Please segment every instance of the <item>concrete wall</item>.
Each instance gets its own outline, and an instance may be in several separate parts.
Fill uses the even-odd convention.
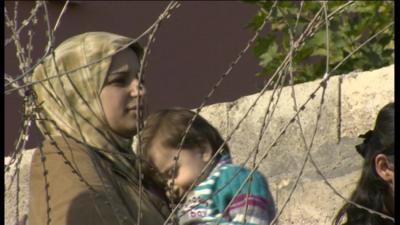
[[[329,81],[326,91],[322,112],[311,152],[311,156],[328,180],[341,193],[347,198],[354,188],[360,174],[362,159],[355,151],[354,146],[360,142],[357,136],[372,128],[379,109],[389,102],[394,101],[394,65],[368,72],[351,73],[346,75],[332,77]],[[299,173],[306,155],[300,130],[297,121],[293,123],[279,141],[275,148],[268,147],[277,136],[282,128],[294,115],[291,87],[284,87],[271,121],[268,126],[266,133],[261,140],[259,150],[259,157],[269,151],[266,159],[262,161],[259,169],[267,178],[279,211],[294,184],[295,180]],[[324,182],[311,164],[307,162],[304,172],[293,195],[279,220],[279,225],[290,224],[330,224],[334,215],[343,202]],[[268,91],[259,100],[255,107],[239,127],[228,143],[231,149],[235,163],[242,163],[250,153],[258,139],[259,130],[262,123],[266,108],[272,93]],[[221,134],[225,137],[231,132],[258,95],[254,94],[240,98],[236,101],[211,105],[204,108],[201,114],[220,130]],[[315,123],[320,102],[321,91],[318,91],[313,101],[309,102],[299,116],[305,135],[306,142],[309,143],[315,127]],[[15,217],[15,208],[10,206],[16,205],[15,198],[16,183],[11,183],[12,172],[5,175],[6,190],[5,194],[6,224],[11,224]],[[28,197],[30,152],[23,156],[21,167],[21,175],[20,212],[26,211]],[[319,80],[294,86],[297,102],[300,106],[318,86]],[[338,145],[338,127],[340,127],[340,134],[341,140]],[[339,99],[339,83],[342,96]],[[5,163],[9,160],[6,156]],[[340,107],[341,113],[337,113]],[[343,80],[340,84],[339,78]],[[247,166],[251,166],[251,161]],[[338,125],[341,120],[341,126]]]

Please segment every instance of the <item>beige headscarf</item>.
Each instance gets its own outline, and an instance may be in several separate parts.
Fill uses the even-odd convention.
[[[105,79],[111,64],[112,57],[106,57],[113,55],[121,48],[132,47],[140,59],[142,50],[138,44],[134,44],[132,39],[118,35],[105,32],[88,32],[68,39],[59,45],[54,51],[54,55],[50,55],[34,70],[32,81],[40,81],[57,74],[62,75],[36,84],[33,87],[38,102],[41,106],[40,116],[51,121],[45,120],[37,124],[42,133],[48,132],[50,136],[59,136],[63,133],[78,141],[86,144],[108,158],[119,171],[137,181],[137,174],[133,171],[132,162],[117,152],[132,154],[131,147],[132,139],[126,139],[114,133],[107,124],[100,101],[100,94]],[[66,76],[62,74],[68,72]],[[93,65],[83,67],[89,64]]]

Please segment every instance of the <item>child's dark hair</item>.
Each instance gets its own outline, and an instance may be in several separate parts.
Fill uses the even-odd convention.
[[[365,138],[364,142],[356,147],[357,151],[364,157],[364,161],[362,174],[355,191],[351,195],[350,200],[366,207],[393,217],[394,213],[393,209],[389,206],[389,202],[394,200],[389,184],[385,181],[376,173],[375,164],[375,157],[379,154],[385,154],[394,164],[394,103],[389,103],[380,110],[377,117],[374,130],[369,131],[365,134],[360,136]],[[339,224],[342,217],[346,215],[347,219],[345,225],[390,225],[395,224],[391,221],[383,218],[378,215],[369,212],[363,209],[358,208],[350,203],[346,203],[339,211],[332,224]]]
[[[195,113],[187,109],[179,108],[174,108],[172,109],[165,109],[149,115],[146,120],[144,127],[141,133],[142,150],[142,154],[145,159],[149,159],[147,153],[149,148],[150,148],[154,138],[160,134],[163,139],[163,144],[167,147],[177,148],[189,124]],[[205,119],[198,115],[194,121],[188,133],[182,146],[183,149],[192,149],[196,147],[202,147],[208,143],[211,147],[214,155],[224,142],[224,141],[218,131],[209,123]],[[223,148],[222,152],[216,156],[217,161],[224,153],[229,153],[229,146],[225,143],[222,148]]]

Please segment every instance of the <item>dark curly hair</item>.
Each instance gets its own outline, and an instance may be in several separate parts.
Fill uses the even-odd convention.
[[[376,172],[375,165],[375,157],[379,154],[385,154],[391,162],[394,163],[394,103],[389,103],[380,110],[377,117],[374,129],[359,137],[365,138],[364,142],[356,147],[357,152],[361,154],[364,159],[362,174],[355,191],[351,195],[350,200],[358,204],[393,217],[394,215],[393,203],[394,199],[391,189],[388,183],[381,178]],[[334,225],[341,224],[342,217],[347,216],[347,220],[342,224],[347,225],[394,225],[393,221],[383,218],[378,215],[370,213],[347,202],[338,212],[333,222]]]

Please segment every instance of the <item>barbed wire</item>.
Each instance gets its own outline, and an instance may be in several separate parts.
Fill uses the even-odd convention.
[[[39,148],[40,155],[41,159],[41,163],[43,172],[44,182],[45,195],[46,199],[46,210],[47,220],[46,224],[49,225],[51,221],[50,212],[51,212],[50,201],[49,188],[50,184],[48,182],[48,169],[47,171],[45,160],[46,162],[46,157],[44,153],[42,148]]]
[[[33,112],[28,115],[29,116],[24,116],[31,112],[30,108],[32,104],[24,100],[25,110],[23,115],[24,120],[23,127],[17,140],[16,146],[10,161],[8,165],[5,166],[5,172],[9,171],[9,166],[13,163],[15,158],[18,154],[22,154],[22,151],[29,137],[28,132],[32,122],[32,118]],[[37,12],[39,8],[44,6],[45,12],[45,18],[49,19],[48,18],[48,14],[45,2],[37,1],[35,7],[31,12],[30,17],[22,22],[22,26],[18,30],[16,29],[17,25],[16,15],[18,11],[17,8],[18,2],[15,2],[14,11],[14,20],[9,26],[13,32],[12,37],[19,37],[19,32],[30,23],[31,20],[36,20],[33,24],[37,23]],[[29,29],[28,34],[28,38],[29,36],[27,47],[26,46],[28,56],[23,61],[20,56],[20,68],[27,68],[32,64],[31,54],[30,54],[33,49],[32,45],[32,41],[33,31]],[[18,94],[25,99],[30,91],[30,89],[23,91],[21,86],[16,82],[11,82],[12,86],[18,89]],[[67,5],[69,1],[67,1],[57,21],[58,24],[62,15],[65,11]],[[9,75],[5,74],[5,80],[10,82],[14,80],[9,76]],[[21,142],[21,140],[25,141],[22,143],[23,147],[19,147]],[[8,18],[7,14],[4,15]],[[13,38],[9,39],[13,41]],[[55,26],[54,30],[57,28]]]
[[[139,94],[137,96],[137,141],[138,139],[137,145],[137,149],[136,153],[139,160],[137,160],[139,166],[138,170],[139,174],[139,196],[138,213],[137,224],[140,225],[142,217],[141,218],[142,200],[142,194],[143,190],[142,179],[143,179],[142,172],[142,160],[140,160],[142,151],[141,148],[141,133],[143,121],[142,116],[142,107],[139,107],[142,105],[141,98],[142,85],[144,78],[144,70],[147,65],[147,58],[151,51],[150,47],[155,40],[155,36],[161,23],[164,19],[168,19],[173,8],[178,8],[181,4],[175,1],[172,1],[168,4],[167,9],[171,9],[164,12],[167,14],[159,16],[163,19],[158,20],[156,24],[150,33],[148,39],[146,46],[144,47],[144,51],[143,56],[140,62],[140,66],[138,74],[138,79],[137,90]]]
[[[77,71],[91,66],[102,61],[111,57],[127,48],[133,44],[137,42],[146,35],[149,34],[158,23],[161,20],[166,16],[168,15],[168,11],[172,9],[168,7],[167,6],[164,10],[152,25],[135,39],[113,52],[101,58],[88,63],[84,65],[68,71],[55,75],[50,76],[45,79],[40,80],[22,85],[18,88],[13,88],[5,91],[6,96],[7,95],[21,88],[34,85],[41,82],[56,78],[59,76],[63,76],[71,73],[72,74]],[[16,82],[28,75],[28,73],[32,72],[34,68],[38,65],[43,62],[46,57],[48,56],[49,52],[47,51],[38,61],[35,65],[26,70],[25,72],[20,75],[19,75],[10,83],[5,84],[5,88],[6,87],[10,86],[13,82]]]
[[[310,155],[310,160],[318,173],[324,180],[324,181],[334,192],[334,193],[340,197],[348,203],[365,210],[369,212],[380,216],[385,219],[388,219],[394,222],[394,218],[386,215],[382,213],[371,209],[356,203],[342,196],[329,182],[325,176],[324,176],[311,157],[310,150],[312,149],[307,149],[307,155],[309,155]],[[331,73],[339,67],[346,60],[358,50],[367,43],[385,30],[390,26],[392,25],[392,23],[386,26],[380,31],[371,37],[365,42],[355,49],[349,56],[344,58],[341,62],[337,64],[334,69],[331,70]],[[304,132],[301,127],[301,125],[299,122],[299,128],[301,132],[302,138],[305,146],[307,146],[307,142],[305,140],[305,136]],[[322,106],[323,102],[323,97],[321,98],[320,111],[321,111]],[[295,185],[291,191],[291,193],[295,190]],[[325,77],[329,78],[330,74]],[[300,121],[299,116],[297,120],[298,121]],[[288,197],[288,200],[284,203],[287,203],[289,199]],[[315,130],[315,132],[317,127],[316,125]],[[314,138],[315,134],[315,133],[314,133],[313,138]],[[311,142],[310,146],[313,143]],[[307,157],[306,159],[308,159],[308,156]],[[288,196],[290,197],[291,194]],[[294,93],[293,96],[295,96]],[[319,113],[320,116],[320,112]]]
[[[185,131],[178,146],[177,147],[178,151],[176,156],[174,158],[175,162],[173,167],[172,174],[175,174],[177,165],[177,162],[185,140],[188,133],[195,120],[198,116],[202,109],[205,105],[209,98],[214,94],[216,90],[221,84],[225,78],[229,75],[233,68],[238,62],[249,48],[252,45],[263,29],[265,25],[267,20],[269,19],[272,14],[273,10],[277,4],[277,1],[274,1],[273,6],[272,6],[270,11],[266,15],[264,20],[260,27],[256,30],[255,34],[252,37],[247,43],[245,47],[239,54],[236,58],[230,65],[223,75],[220,78],[214,85],[211,90],[208,94],[203,100],[199,107],[197,109],[194,115],[187,126]],[[175,177],[173,177],[172,182],[168,186],[173,187],[175,181]],[[171,192],[169,196],[173,196]],[[169,222],[167,218],[166,223]],[[171,190],[172,192],[172,188],[168,188]],[[170,207],[174,209],[174,206]],[[192,186],[190,189],[193,188]],[[207,165],[206,168],[208,167]]]
[[[15,198],[17,202],[16,207],[16,222],[19,218],[19,194],[20,190],[19,183],[19,177],[20,165],[22,161],[23,154],[23,150],[24,150],[29,137],[28,135],[31,124],[33,112],[31,105],[31,96],[26,94],[30,92],[30,88],[28,87],[18,92],[23,98],[23,109],[22,118],[24,118],[17,140],[14,146],[15,150],[8,164],[5,165],[5,175],[11,167],[10,166],[15,162],[15,170],[14,174],[10,176],[12,181],[16,175],[16,185],[17,185]],[[6,23],[10,29],[12,33],[14,44],[16,48],[16,54],[18,61],[19,65],[18,69],[23,73],[30,65],[31,61],[30,54],[32,50],[29,46],[32,40],[32,36],[31,32],[28,32],[29,39],[28,40],[27,53],[27,57],[25,57],[25,51],[20,40],[18,32],[18,2],[14,2],[14,13],[13,20],[10,19],[8,15],[6,8],[5,11],[5,17]],[[29,77],[23,80],[25,82],[29,82]],[[5,79],[10,79],[10,77],[5,76]],[[19,84],[15,83],[14,86],[19,86]],[[19,160],[15,161],[16,157]]]
[[[273,115],[276,109],[283,89],[285,80],[286,78],[286,74],[285,76],[281,76],[275,83],[276,84],[271,95],[271,97],[265,112],[262,120],[263,122],[259,132],[258,138],[254,148],[255,150],[253,158],[253,162],[251,166],[254,170],[256,167],[256,162],[259,151],[260,144],[263,137],[265,135],[270,122],[272,121]],[[270,111],[270,104],[273,102],[274,98],[274,94],[277,89],[278,84],[280,79],[280,87],[276,101],[276,102],[271,111],[272,111],[269,117],[267,118],[268,115]],[[245,204],[245,208],[244,219],[242,224],[246,224],[246,219],[248,208],[248,198],[246,198]],[[252,186],[250,185],[249,184],[248,192],[248,196],[250,195]],[[249,182],[251,185],[252,179],[252,175],[249,180]]]
[[[333,192],[345,201],[350,204],[354,205],[354,206],[367,211],[370,213],[378,215],[384,219],[388,219],[394,222],[395,222],[394,218],[382,213],[369,208],[361,205],[350,200],[349,200],[342,195],[333,186],[323,174],[321,170],[319,169],[314,160],[310,156],[310,160],[319,175],[323,178],[324,182],[328,187],[332,189]],[[361,44],[356,48],[347,56],[340,62],[335,67],[332,71],[336,70],[341,65],[352,55],[373,39],[387,29],[395,23],[390,23],[381,30],[376,33],[369,38],[364,42]]]
[[[70,0],[66,0],[62,9],[52,30],[53,32],[54,33],[57,29],[59,25],[61,22],[61,20],[66,11],[68,6],[70,2]]]
[[[359,208],[366,210],[371,213],[381,216],[383,218],[392,220],[394,223],[394,218],[393,218],[381,213],[358,204],[354,202],[349,200],[339,193],[328,180],[323,174],[321,170],[318,167],[315,162],[312,158],[311,153],[307,153],[309,154],[310,161],[316,170],[318,174],[322,177],[327,186],[331,188],[334,192],[334,193],[340,197],[348,203],[353,205]],[[354,51],[347,56],[332,69],[331,73],[342,65],[344,62],[346,60],[363,46],[366,44],[378,35],[384,31],[390,26],[393,24],[390,24],[386,26],[381,30],[374,35],[369,38],[363,43],[356,48],[355,47]],[[297,120],[301,136],[304,146],[307,146],[307,142],[305,138],[304,130],[302,128],[300,117],[297,117]],[[291,74],[291,79],[292,97],[294,104],[294,110],[297,110],[297,106],[295,92],[293,84],[293,77]],[[327,51],[327,65],[329,65],[329,61],[328,55],[329,57],[329,51]],[[328,66],[326,69],[326,74],[328,74]],[[327,43],[327,50],[329,49],[329,45]],[[329,37],[327,37],[327,42],[329,42]],[[326,33],[329,33],[328,28],[327,29]]]
[[[9,38],[5,40],[5,44],[4,47],[5,47],[13,41],[14,37],[13,35],[19,36],[20,32],[32,22],[33,24],[37,23],[37,17],[36,19],[37,13],[37,12],[42,5],[42,1],[36,1],[36,5],[35,6],[31,11],[30,16],[22,22],[22,24],[18,29],[16,33],[17,34],[14,34]],[[7,11],[6,7],[4,7],[5,12]],[[8,27],[11,25],[6,23],[6,24]]]
[[[227,182],[225,182],[224,186],[215,191],[214,194],[215,195],[221,191],[228,185],[233,181],[240,172],[241,171],[239,170],[244,168],[245,164],[248,162],[252,155],[257,153],[259,145],[260,140],[261,142],[261,137],[265,135],[268,122],[269,121],[271,120],[271,116],[270,119],[265,121],[262,125],[261,129],[264,130],[258,135],[260,136],[258,140],[253,148],[249,153],[247,157],[244,162],[240,164],[240,169],[233,175],[232,176]],[[190,209],[194,208],[200,204],[203,203],[211,198],[211,197],[207,199],[199,202],[199,204],[193,205]],[[277,101],[278,101],[283,87],[281,82],[280,88],[276,102]],[[270,98],[268,105],[270,105],[274,99],[273,97],[275,93],[273,93]],[[280,73],[280,76],[276,79],[283,81],[284,81],[284,77],[282,77],[282,73]],[[274,92],[277,90],[277,84],[280,82],[275,82]],[[264,115],[269,115],[269,107],[267,107],[266,112]],[[270,79],[267,84],[268,86],[272,83],[272,79]],[[276,107],[273,108],[271,115],[272,115]],[[215,153],[214,156],[218,155],[219,154]],[[185,213],[180,216],[180,217],[184,215]],[[203,174],[198,177],[200,177],[204,174],[202,173]],[[190,192],[189,190],[187,193]],[[198,182],[193,182],[196,183]]]
[[[308,99],[297,112],[296,111],[295,117],[298,116],[298,113],[303,110],[305,109],[305,105],[307,104],[309,100],[313,99],[315,97],[315,93],[319,90],[320,87],[324,87],[326,82],[328,81],[329,77],[326,73],[323,79],[320,83],[320,86],[313,92],[312,93]],[[361,45],[357,48],[347,57],[344,60],[348,59],[350,56],[351,55],[358,50],[367,43],[390,26],[393,24],[391,23],[382,30],[376,34],[374,35]],[[344,61],[342,61],[330,72],[332,72],[338,68]],[[293,118],[289,121],[291,121],[289,124],[294,121],[295,118]],[[282,135],[285,131],[285,129],[284,128],[283,133],[281,133]],[[185,194],[183,198],[186,196]],[[228,136],[227,141],[229,138]],[[274,145],[273,143],[272,147]],[[222,148],[218,149],[221,150],[221,149]],[[193,182],[196,183],[196,182],[197,181]],[[321,101],[323,101],[322,99]]]
[[[214,194],[215,195],[221,191],[228,185],[233,181],[240,172],[240,169],[243,169],[253,154],[258,150],[257,147],[257,142],[256,144],[252,150],[249,153],[246,159],[240,164],[240,168],[237,172],[232,175],[230,179],[224,183],[223,187],[220,188],[215,191]],[[205,199],[199,202],[199,203],[192,206],[191,206],[189,210],[194,208],[200,204],[203,203],[208,200],[212,198],[210,197],[207,199]],[[267,84],[268,86],[272,83],[272,79],[270,79]],[[188,211],[180,215],[180,217],[187,213]],[[277,79],[284,80],[284,78],[281,78],[281,76]],[[271,95],[270,102],[273,100],[273,95],[272,97]],[[265,129],[262,130],[264,130],[263,135],[265,134]],[[215,153],[214,156],[218,155],[219,154]],[[276,90],[276,87],[273,89]],[[199,178],[201,176],[200,174]],[[191,190],[191,188],[188,189]],[[282,90],[282,85],[281,88]],[[278,98],[279,100],[279,95]],[[193,182],[196,183],[198,182]],[[190,191],[186,192],[187,193]]]
[[[50,25],[50,21],[46,5],[46,3],[43,4],[45,11],[45,21],[47,25],[47,35],[49,38],[48,44],[45,51],[45,56],[49,51],[54,62],[55,61],[54,54],[54,32],[58,25],[62,16],[65,12],[66,7],[68,3],[68,1],[67,1],[57,20],[56,24],[52,30]],[[47,223],[48,225],[51,221],[50,213],[51,211],[50,204],[49,200],[50,200],[48,188],[49,186],[47,179],[48,180],[47,176],[48,172],[46,168],[45,162],[46,158],[42,151],[42,149],[40,149],[42,165],[43,169],[43,173],[45,180],[45,192],[46,196],[47,218]],[[59,150],[57,153],[61,155],[64,159],[64,163],[68,165],[68,166],[72,168],[72,173],[78,175],[80,181],[84,182],[88,186],[89,190],[95,191],[91,186],[80,174],[77,170],[73,168],[72,164],[65,156],[62,150],[57,146],[55,141],[54,141],[49,133],[50,132],[44,132],[48,134],[48,138],[50,139],[52,144],[57,147],[55,148]],[[22,95],[24,93],[20,93],[22,88],[24,89],[27,88],[31,89],[31,86],[28,86],[22,87],[16,83],[18,81],[11,81],[12,86],[16,87],[19,91],[18,92],[25,98],[31,96],[27,95]],[[16,165],[17,168],[16,171],[18,174],[18,169],[19,163],[22,158],[22,155],[20,155],[19,159]],[[19,184],[17,183],[17,204],[19,201],[18,197],[19,195]],[[15,33],[16,22],[13,23],[10,23],[12,27],[10,28],[14,28],[13,31]],[[17,54],[20,61],[24,60],[23,56],[18,55],[21,51],[18,51]],[[59,78],[60,78],[59,73],[60,75],[58,68],[56,68],[57,76]],[[25,83],[28,83],[26,77],[27,76],[23,76]],[[15,41],[17,48],[19,43],[17,38]],[[17,219],[16,221],[18,221],[19,215],[18,210],[16,215]],[[6,76],[6,78],[9,82],[11,79],[10,77]],[[24,67],[20,67],[23,73],[24,73]],[[43,121],[46,119],[40,118],[39,119],[39,121]],[[10,164],[13,163],[13,160],[10,160]],[[57,98],[51,95],[55,100]],[[37,113],[37,117],[40,117],[39,113],[38,115]],[[77,124],[80,132],[79,124]],[[139,210],[139,216],[141,213],[139,208]],[[16,147],[17,150],[21,148],[17,147]],[[26,73],[26,75],[31,75],[28,73]],[[73,84],[71,80],[68,81],[70,81],[72,85]],[[24,66],[28,66],[25,63]],[[59,127],[56,124],[55,127]],[[45,91],[49,92],[47,89]],[[84,138],[83,136],[82,134],[82,138]],[[24,137],[23,135],[20,136]],[[51,88],[53,88],[52,85]],[[48,78],[47,74],[46,75]],[[18,208],[18,203],[17,206]]]
[[[236,170],[238,171],[232,175],[230,179],[228,179],[228,181],[224,183],[223,187],[220,188],[215,191],[214,194],[216,194],[223,190],[223,189],[233,181],[240,172],[240,170]],[[251,157],[257,149],[257,143],[254,148],[249,153],[246,159],[239,165],[240,169],[243,169]],[[191,206],[189,210],[194,208],[200,204],[202,203],[203,203],[211,198],[210,196],[208,199],[203,200],[199,202],[199,204],[195,204],[196,205]],[[267,84],[268,86],[272,83],[272,79],[270,79]],[[271,96],[270,101],[272,101],[273,100],[273,96]],[[188,211],[184,213],[180,216],[180,217],[187,213]],[[280,77],[278,79],[284,80],[282,79]],[[216,153],[215,153],[214,156],[218,154]],[[200,174],[199,178],[201,176]],[[195,181],[194,183],[196,183]],[[189,189],[191,189],[190,187]],[[187,191],[186,193],[188,193]],[[265,135],[265,132],[264,133]]]
[[[271,94],[271,99],[265,112],[257,141],[254,149],[250,152],[249,157],[254,153],[252,168],[250,173],[242,184],[241,189],[250,180],[253,174],[259,166],[266,158],[271,148],[276,146],[278,140],[283,135],[291,123],[297,121],[306,151],[306,155],[299,173],[287,199],[278,214],[271,223],[274,224],[282,213],[286,205],[290,200],[291,196],[295,190],[308,160],[312,163],[318,174],[324,179],[324,183],[331,188],[336,195],[340,197],[348,203],[384,218],[394,221],[394,218],[368,208],[348,200],[339,193],[329,182],[320,170],[312,158],[311,153],[314,138],[318,127],[318,123],[322,114],[322,110],[326,88],[330,75],[355,53],[377,36],[394,24],[393,22],[384,27],[383,29],[373,35],[355,49],[340,62],[329,72],[329,36],[328,27],[329,21],[335,14],[328,14],[327,6],[327,2],[321,2],[322,6],[320,11],[316,14],[314,18],[309,24],[296,41],[293,41],[293,33],[290,34],[291,38],[291,47],[288,54],[270,79],[271,83],[276,74],[279,77],[275,83],[273,93],[277,90],[279,78],[282,82],[287,75],[282,76],[288,69],[290,77],[292,92],[292,96],[294,103],[294,108],[295,114],[282,129],[278,136],[264,153],[257,164],[256,159],[259,152],[259,145],[262,138],[266,132],[269,123],[272,119],[273,113],[278,105],[280,93],[278,95],[275,106],[271,103],[275,94]],[[320,84],[310,95],[300,108],[297,108],[296,98],[293,84],[292,57],[296,50],[304,44],[305,39],[311,37],[319,27],[324,24],[326,25],[326,48],[327,50],[325,74]],[[17,13],[14,13],[14,23],[8,16],[5,9],[5,17],[9,24],[14,24],[13,30],[13,35],[10,40],[6,39],[5,46],[7,46],[13,39],[17,48],[17,57],[20,62],[20,69],[23,69],[22,74],[15,79],[9,78],[11,77],[5,73],[5,80],[8,82],[5,87],[11,86],[12,88],[4,92],[6,95],[18,90],[19,95],[27,97],[31,93],[20,91],[36,84],[56,77],[60,78],[62,76],[75,71],[75,70],[50,76],[43,80],[35,82],[25,81],[23,85],[18,84],[18,81],[28,76],[28,81],[30,73],[34,67],[43,61],[48,54],[54,54],[53,44],[54,42],[54,32],[57,28],[64,13],[69,1],[67,1],[62,10],[53,29],[48,29],[49,33],[48,49],[42,58],[36,65],[29,67],[29,61],[30,55],[29,50],[27,59],[23,55],[24,52],[19,43],[19,35],[21,30],[28,25],[35,16],[31,15],[22,26],[17,29]],[[323,88],[317,116],[316,123],[310,143],[308,147],[300,120],[299,113],[304,110],[309,101],[315,98],[315,95],[321,87]],[[195,115],[188,126],[182,139],[178,149],[181,150],[185,138],[190,128],[191,124],[199,114],[206,102],[213,94],[224,79],[231,71],[256,38],[263,27],[272,10],[276,5],[276,0],[270,12],[265,18],[261,27],[250,40],[245,47],[239,54],[235,61],[232,62],[228,69],[216,83],[196,111]],[[169,11],[168,7],[160,16],[145,32],[132,42],[139,40],[145,33],[150,34],[147,45],[144,49],[145,54],[141,63],[139,78],[139,82],[142,78],[146,64],[146,57],[150,52],[150,47],[154,40],[154,36],[162,20],[166,18],[164,13]],[[217,153],[222,151],[222,147],[226,144],[237,130],[242,122],[249,114],[253,109],[261,96],[265,93],[267,85],[265,85],[263,89],[248,110],[235,127],[224,142],[217,151]],[[45,190],[47,202],[47,211],[48,217],[47,224],[51,222],[50,213],[51,210],[49,201],[47,177],[47,172],[45,164],[45,158],[42,152],[40,152],[42,161],[43,173],[45,180]],[[34,114],[34,108],[31,104],[31,98],[27,98],[25,112],[28,113],[32,110],[30,116]],[[99,62],[106,58],[111,57],[126,48],[129,44],[109,55],[97,61]],[[302,1],[297,15],[296,23],[293,29],[296,29],[297,25],[304,2]],[[337,13],[354,2],[352,1],[344,4],[333,12]],[[22,133],[17,142],[18,144],[22,139],[23,146],[27,139]],[[140,194],[138,224],[140,225],[141,199],[141,194]],[[172,214],[175,213],[178,207],[181,202],[179,202],[168,217],[166,223]],[[37,0],[36,11],[43,5],[47,15],[46,3],[40,6]],[[98,62],[92,62],[77,69],[76,70],[87,67]],[[14,153],[10,161],[14,162],[18,155]],[[273,105],[270,116],[267,118],[271,104]],[[139,153],[139,167],[140,169],[142,160]],[[13,8],[15,12],[18,5],[16,2]],[[9,170],[11,163],[6,166],[6,172]],[[141,177],[140,182],[139,193],[142,191],[141,182]],[[208,167],[215,158],[214,157],[204,169]],[[324,19],[318,20],[317,18],[321,17],[324,13]],[[28,129],[23,129],[23,133],[28,133]],[[27,127],[29,128],[31,120],[28,120]],[[23,156],[19,155],[18,162]],[[175,159],[177,163],[179,153]],[[19,173],[15,174],[19,180]],[[246,202],[246,212],[247,210],[247,200]],[[17,191],[17,201],[18,199],[18,193]],[[16,166],[20,165],[17,162]],[[280,90],[282,90],[283,84]],[[23,116],[26,118],[29,116]]]
[[[326,82],[323,86],[323,88],[320,102],[314,129],[309,146],[307,146],[305,142],[306,151],[306,155],[303,162],[299,173],[296,178],[294,183],[287,197],[278,213],[275,217],[271,222],[271,225],[275,224],[278,220],[281,215],[282,215],[283,211],[290,200],[299,183],[301,177],[303,173],[311,151],[317,131],[319,122],[322,114],[322,110],[327,84],[327,80]],[[325,74],[323,79],[327,79],[329,75],[329,31],[328,27],[329,25],[329,21],[327,15],[327,6],[325,2],[322,2],[322,7],[324,10],[326,30],[326,48],[327,52],[326,63],[326,69]],[[291,59],[290,66],[292,65],[292,56],[289,58]],[[289,44],[293,44],[292,38]],[[299,118],[298,114],[296,117]],[[293,78],[293,76],[290,77]],[[299,121],[298,118],[297,121]]]
[[[266,91],[268,86],[266,85],[259,93],[256,98],[246,112],[239,121],[235,127],[227,137],[216,152],[215,154],[205,166],[203,170],[201,171],[200,176],[196,179],[188,190],[192,190],[194,186],[194,184],[198,182],[199,177],[201,177],[214,161],[216,156],[217,155],[221,153],[223,149],[223,146],[228,142],[240,125],[249,114],[255,106],[258,101],[261,97]],[[289,54],[288,54],[272,76],[271,75],[270,82],[274,79],[277,74],[281,73],[283,68],[287,66],[288,60],[288,56],[294,52],[295,48],[299,47],[299,43],[303,43],[302,42],[306,37],[306,35],[301,35],[297,41],[295,42],[298,44],[292,47],[294,48],[290,49]],[[313,21],[312,19],[304,32],[305,33],[308,32],[312,37],[312,33],[308,31],[315,25],[316,18],[318,18],[318,14],[314,17]],[[177,209],[180,205],[183,200],[187,196],[188,192],[186,192],[186,193],[178,204],[173,210],[172,213],[176,212]],[[163,224],[165,224],[169,221],[170,217],[168,217],[165,223]],[[186,133],[189,132],[187,128]],[[177,158],[174,159],[177,160]]]
[[[305,106],[308,102],[310,100],[315,98],[315,94],[320,88],[325,86],[324,83],[325,83],[329,80],[329,76],[325,76],[325,78],[321,81],[319,86],[317,88],[309,97],[303,105],[298,109],[297,108],[297,104],[295,105],[294,110],[296,111],[295,114],[289,122],[280,133],[280,134],[276,140],[272,143],[270,147],[276,146],[276,143],[279,138],[285,133],[288,125],[292,123],[297,119],[297,121],[300,121],[299,112],[303,111],[305,110]],[[293,81],[292,84],[292,97],[295,96],[294,92]],[[249,157],[244,161],[247,162],[250,156],[255,150],[254,150],[249,153]],[[388,218],[388,216],[375,211],[378,215],[380,214],[384,216],[386,218]],[[318,113],[317,117],[318,121],[319,121],[321,114],[322,113]],[[361,45],[365,45],[367,41],[373,40],[370,38]],[[320,103],[319,109],[320,107],[319,111],[323,110]],[[369,208],[370,212],[374,212],[374,210],[370,209]],[[379,32],[380,33],[384,31],[387,26],[384,29]],[[313,139],[315,136],[315,132],[317,131],[314,131]],[[307,142],[304,142],[306,147],[307,146]],[[322,104],[324,102],[322,98],[321,99]],[[295,179],[299,180],[299,176]],[[302,134],[303,138],[304,137],[306,135]],[[268,150],[265,154],[266,155],[268,154]],[[376,38],[377,34],[373,36]],[[317,126],[313,129],[315,130],[318,126]],[[309,150],[306,151],[308,151],[312,148],[308,147]],[[228,183],[232,182],[231,181],[231,180],[227,182]],[[338,67],[339,66],[334,67],[337,69]],[[242,183],[246,183],[248,181],[246,181]],[[296,101],[295,97],[293,100]],[[301,127],[301,124],[298,125]],[[348,202],[351,204],[351,201]],[[301,174],[303,173],[301,170]],[[253,175],[249,175],[249,177],[251,176]],[[356,48],[359,49],[361,48]],[[233,178],[235,177],[234,175]]]

